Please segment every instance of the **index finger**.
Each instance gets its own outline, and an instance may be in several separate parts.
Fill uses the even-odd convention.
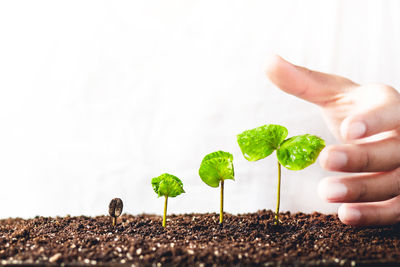
[[[294,65],[283,59],[279,56],[275,55],[270,58],[267,70],[267,75],[272,82],[282,90],[295,96],[318,105],[323,106],[338,99],[341,93],[351,89],[352,87],[357,86],[357,84],[343,77],[310,70],[306,68]]]

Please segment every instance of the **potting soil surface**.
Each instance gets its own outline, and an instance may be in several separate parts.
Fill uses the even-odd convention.
[[[255,213],[236,215],[225,214],[224,224],[218,224],[219,214],[189,214],[168,216],[167,228],[161,226],[162,217],[154,215],[145,215],[134,216],[125,214],[118,218],[116,227],[111,226],[111,218],[107,216],[89,217],[84,216],[74,217],[38,217],[31,219],[0,219],[0,264],[5,265],[9,264],[86,265],[95,265],[164,266],[253,266],[293,265],[302,266],[331,265],[354,266],[367,265],[372,266],[378,263],[384,263],[395,266],[400,260],[400,225],[380,227],[352,227],[342,224],[335,215],[281,213],[280,218],[281,222],[278,226],[273,223],[274,212],[264,210]]]

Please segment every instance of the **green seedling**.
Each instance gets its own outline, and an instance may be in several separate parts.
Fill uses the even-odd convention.
[[[203,181],[208,185],[212,187],[216,187],[220,186],[220,223],[223,223],[223,219],[224,213],[223,214],[224,196],[224,180],[230,179],[234,180],[234,176],[233,157],[231,153],[221,151],[217,151],[209,154],[204,157],[201,163],[199,171],[199,175]]]
[[[153,188],[156,193],[157,193],[158,197],[163,196],[165,197],[164,206],[163,221],[161,226],[166,227],[166,217],[167,211],[168,197],[175,197],[185,192],[183,188],[183,184],[181,180],[175,176],[170,174],[165,173],[161,175],[152,179],[151,182]]]
[[[277,202],[275,217],[275,224],[279,224],[280,191],[281,177],[281,165],[290,170],[302,170],[315,162],[320,152],[325,146],[324,140],[316,136],[308,134],[295,136],[285,140],[288,134],[288,130],[282,126],[269,124],[253,129],[245,131],[237,136],[237,140],[241,150],[245,158],[250,161],[256,161],[264,158],[276,151],[278,162],[278,179]]]
[[[117,218],[121,215],[123,208],[123,203],[121,199],[119,198],[113,198],[109,204],[109,214],[112,218],[112,225],[115,226],[117,222]]]

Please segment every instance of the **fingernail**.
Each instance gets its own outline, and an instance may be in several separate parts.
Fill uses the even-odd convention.
[[[347,224],[356,224],[360,221],[361,217],[361,212],[357,209],[347,207],[342,205],[339,209],[338,211],[338,215],[341,221],[342,221]]]
[[[348,127],[347,134],[347,138],[350,139],[356,139],[361,137],[364,136],[364,135],[366,131],[366,125],[362,122],[352,122]]]
[[[337,151],[329,151],[328,153],[324,155],[323,159],[322,159],[327,169],[328,168],[330,170],[339,170],[345,166],[347,166],[346,165],[348,161],[347,155],[343,152]]]
[[[321,198],[322,198],[329,201],[339,201],[343,199],[346,195],[348,191],[347,187],[344,184],[336,182],[327,182],[323,181],[319,184],[318,188],[318,192]]]

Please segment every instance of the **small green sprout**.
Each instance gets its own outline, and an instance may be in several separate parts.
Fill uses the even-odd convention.
[[[250,161],[256,161],[264,158],[272,154],[275,149],[277,151],[278,167],[278,182],[277,203],[275,217],[275,224],[279,223],[280,192],[281,176],[281,165],[290,170],[302,170],[315,162],[320,152],[325,146],[324,140],[316,136],[308,134],[291,137],[285,140],[288,134],[288,130],[282,126],[269,124],[253,129],[245,131],[237,136],[237,140],[241,150],[245,158]]]
[[[152,179],[151,182],[153,189],[158,195],[158,197],[163,196],[165,197],[164,208],[162,227],[166,227],[166,217],[167,209],[168,197],[175,197],[185,192],[183,188],[183,184],[181,180],[175,176],[170,174],[165,173],[161,175]]]
[[[112,225],[115,226],[117,221],[117,218],[121,215],[123,208],[123,203],[121,199],[119,198],[113,198],[109,204],[109,214],[112,218]]]
[[[208,185],[212,187],[218,187],[220,184],[220,223],[223,223],[223,219],[224,191],[224,180],[230,179],[234,180],[234,176],[233,157],[230,153],[222,151],[218,151],[209,154],[205,156],[201,163],[199,171],[199,175],[203,181]]]

